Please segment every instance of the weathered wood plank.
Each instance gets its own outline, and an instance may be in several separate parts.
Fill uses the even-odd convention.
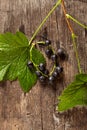
[[[63,64],[65,72],[64,80],[59,82],[57,85],[57,90],[55,91],[49,86],[42,87],[37,81],[37,83],[28,94],[24,95],[24,93],[22,92],[19,84],[18,81],[12,82],[12,83],[8,81],[0,84],[0,130],[86,130],[87,128],[87,118],[86,116],[87,112],[86,108],[75,108],[71,111],[61,114],[56,111],[57,97],[61,92],[63,88],[67,86],[68,83],[73,80],[74,76],[78,71],[73,48],[69,30],[68,30],[63,13],[60,7],[56,9],[56,10],[51,16],[48,20],[43,28],[47,26],[48,33],[48,37],[53,41],[52,45],[56,51],[59,46],[63,46],[66,49],[69,54],[69,58],[68,61]],[[55,1],[49,0],[15,0],[0,0],[0,33],[8,31],[10,31],[14,33],[22,26],[24,29],[25,33],[28,37],[32,36],[32,35],[38,26],[49,11],[52,7],[54,5]],[[65,0],[67,11],[73,16],[78,19],[83,23],[87,24],[87,1],[85,0],[78,0],[74,1],[72,0],[71,1]],[[84,71],[87,72],[87,64],[86,66],[87,60],[87,37],[85,34],[85,30],[79,27],[79,26],[72,22],[75,32],[78,36],[78,49],[80,57],[81,63],[81,65]],[[47,62],[47,63],[49,67],[49,62]],[[60,41],[60,44],[57,42]]]

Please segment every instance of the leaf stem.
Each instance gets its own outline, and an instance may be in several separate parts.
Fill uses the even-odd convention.
[[[29,45],[33,43],[32,42],[38,33],[39,31],[42,27],[46,21],[56,8],[60,5],[61,1],[62,0],[58,0],[57,2],[53,7],[48,14],[43,20],[39,26],[36,30],[32,37],[31,38],[29,42]]]
[[[80,62],[77,49],[76,40],[76,36],[73,32],[72,35],[72,37],[74,50],[76,55],[76,57],[78,68],[80,75],[82,72]]]
[[[87,26],[84,25],[74,18],[70,15],[68,14],[66,14],[66,17],[72,20],[79,25],[84,28],[87,29]]]

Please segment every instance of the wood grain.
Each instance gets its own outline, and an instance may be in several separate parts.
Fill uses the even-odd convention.
[[[64,71],[64,80],[57,83],[56,88],[57,86],[57,91],[53,90],[51,86],[46,86],[42,87],[39,82],[34,86],[30,92],[25,95],[22,91],[21,89],[18,81],[11,82],[7,81],[7,82],[0,83],[0,130],[86,130],[87,128],[87,110],[85,107],[81,108],[73,108],[73,109],[63,113],[59,113],[56,109],[57,103],[58,103],[57,98],[59,94],[60,96],[61,91],[73,80],[75,74],[78,73],[77,65],[71,39],[69,30],[68,30],[66,22],[61,8],[60,7],[56,9],[56,10],[50,17],[47,21],[46,23],[40,32],[41,34],[43,31],[45,26],[46,27],[47,27],[48,32],[48,36],[52,41],[52,45],[56,51],[60,46],[63,46],[67,51],[69,55],[69,58],[67,62],[63,63]],[[25,32],[25,34],[29,37],[31,37],[34,32],[41,22],[42,20],[53,6],[56,1],[57,0],[4,0],[0,0],[0,33],[6,32],[9,31],[14,33],[19,29]],[[83,23],[87,24],[87,1],[85,0],[75,0],[77,1],[71,0],[65,0],[65,4],[67,8],[68,13]],[[78,36],[78,44],[77,42],[80,58],[81,66],[83,69],[83,71],[87,73],[87,35],[85,34],[85,30],[80,27],[71,21],[73,27],[75,32]],[[47,61],[48,66],[50,66],[50,64],[48,60]]]

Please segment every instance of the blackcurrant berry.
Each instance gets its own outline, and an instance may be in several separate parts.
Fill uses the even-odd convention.
[[[67,55],[66,51],[62,48],[59,48],[57,52],[57,54],[60,58],[62,60],[66,60],[68,55]]]
[[[49,84],[53,85],[55,78],[51,75],[49,78]]]
[[[33,69],[34,67],[33,63],[30,61],[28,61],[27,66],[30,68],[28,69]]]
[[[38,77],[42,76],[40,75],[42,74],[38,71],[35,72]]]
[[[53,77],[57,78],[58,74],[59,73],[55,70],[52,74]]]
[[[45,42],[45,45],[48,46],[51,44],[51,41],[47,39]]]
[[[54,53],[51,57],[52,61],[56,62],[57,60],[57,55],[55,54]]]
[[[59,66],[57,66],[55,70],[56,70],[58,74],[62,73],[63,71],[63,67]]]
[[[51,48],[49,48],[45,51],[45,55],[46,54],[49,59],[53,53],[53,52]]]
[[[45,64],[41,63],[39,65],[39,70],[43,72],[44,70],[45,72]]]
[[[39,77],[39,81],[43,83],[45,82],[46,78],[46,77],[42,75],[42,76]]]
[[[46,69],[44,72],[45,75],[48,75],[49,73],[50,72]]]

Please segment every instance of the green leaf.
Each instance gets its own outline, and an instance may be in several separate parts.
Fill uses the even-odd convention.
[[[2,81],[6,72],[9,67],[9,65],[5,66],[0,67],[0,81]]]
[[[28,41],[26,37],[20,32],[18,32],[14,35],[10,33],[2,34],[0,36],[0,51],[1,49],[0,54],[0,71],[1,69],[0,74],[2,71],[2,66],[9,66],[7,70],[5,71],[8,72],[3,74],[5,74],[4,79],[9,80],[15,80],[17,77],[20,72],[21,74],[21,66],[24,61],[25,64],[25,60],[27,57],[27,61],[28,60],[30,53],[29,55],[29,50],[30,50],[28,46]],[[19,37],[20,35],[21,37],[21,38]]]
[[[77,76],[76,74],[75,80],[66,88],[65,89],[62,93],[60,97],[57,99],[59,99],[58,110],[60,111],[64,111],[79,105],[87,105],[87,74],[78,74]]]
[[[27,92],[32,88],[33,84],[34,86],[37,80],[37,78],[35,72],[30,71],[28,68],[29,67],[24,67],[23,72],[22,70],[22,74],[19,75],[18,78],[21,86],[24,92]]]
[[[33,47],[31,51],[31,56],[32,60],[35,65],[39,65],[41,63],[45,63],[46,62],[44,56],[43,58],[43,54],[38,50],[34,47]]]
[[[27,68],[27,63],[30,59],[30,49],[31,47],[29,46],[29,42],[25,35],[23,33],[19,32],[18,32],[15,34],[10,33],[0,34],[0,81],[5,80],[12,80],[10,81],[17,79],[17,77],[19,81],[24,92],[28,92],[36,82],[37,80],[37,78],[34,71],[30,71],[28,67]],[[40,59],[38,60],[41,62],[43,62],[44,57],[43,56],[39,51],[34,48],[35,52],[32,53],[36,53],[37,51],[37,55]],[[35,58],[33,54],[33,61],[37,60],[36,59],[36,55],[35,54]],[[37,64],[39,63],[38,61]]]

